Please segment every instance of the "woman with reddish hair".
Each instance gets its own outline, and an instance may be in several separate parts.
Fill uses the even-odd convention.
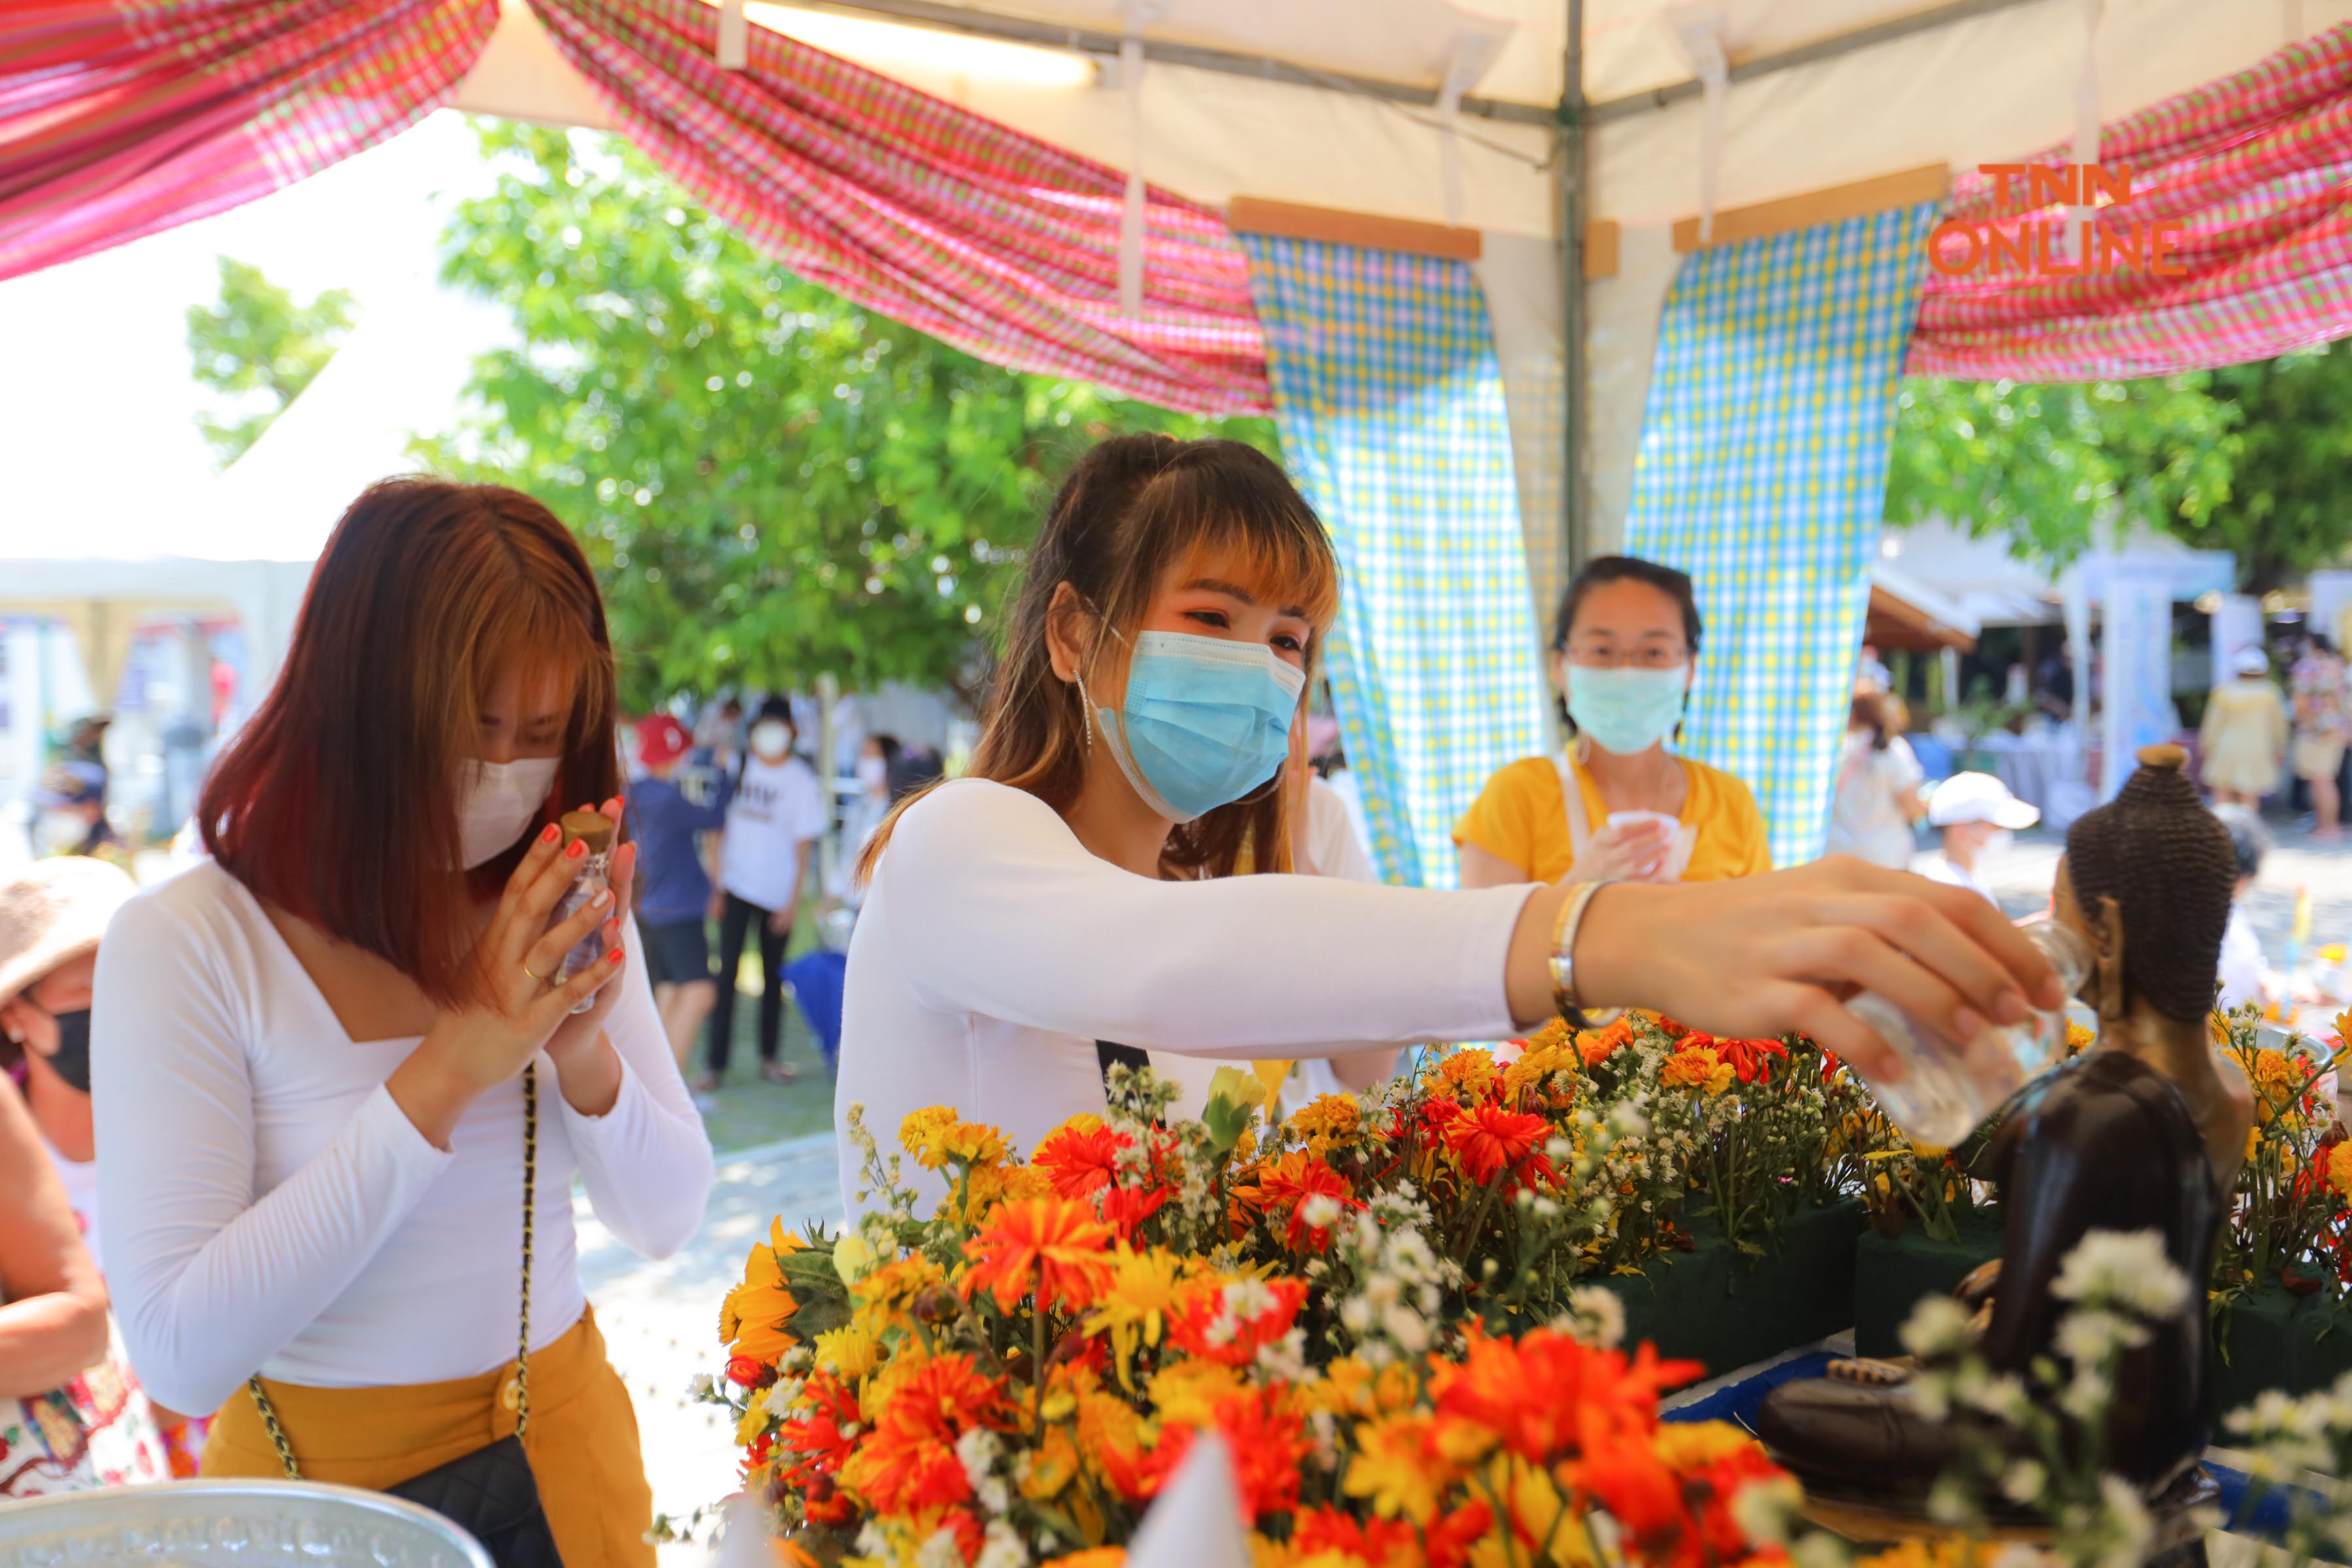
[[[635,850],[614,851],[608,888],[566,919],[552,918],[583,862],[556,824],[569,804],[594,800],[618,818],[613,656],[598,591],[575,542],[544,507],[509,489],[409,479],[375,485],[347,510],[315,570],[282,674],[205,789],[198,817],[213,858],[125,905],[102,948],[94,990],[94,1101],[115,1302],[133,1364],[161,1402],[218,1414],[202,1464],[207,1476],[281,1475],[385,1489],[520,1432],[555,1542],[568,1566],[651,1563],[651,1504],[627,1392],[608,1363],[577,1273],[571,1187],[578,1175],[601,1222],[641,1254],[667,1256],[698,1228],[712,1174],[711,1155],[624,930]],[[566,954],[602,935],[604,953],[565,979]]]

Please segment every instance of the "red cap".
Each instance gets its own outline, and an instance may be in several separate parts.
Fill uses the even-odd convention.
[[[648,767],[664,766],[675,762],[690,749],[691,738],[683,725],[674,716],[656,714],[638,721],[637,731],[640,761]]]

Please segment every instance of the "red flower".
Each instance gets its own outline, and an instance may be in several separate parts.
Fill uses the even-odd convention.
[[[1769,1059],[1776,1058],[1785,1062],[1789,1055],[1787,1047],[1776,1041],[1759,1039],[1724,1039],[1717,1042],[1716,1047],[1719,1058],[1732,1065],[1741,1082],[1755,1083],[1768,1076]]]
[[[1299,1212],[1307,1200],[1318,1195],[1329,1195],[1346,1208],[1362,1208],[1364,1204],[1354,1198],[1349,1182],[1322,1160],[1315,1159],[1300,1149],[1287,1152],[1260,1173],[1255,1189],[1256,1200],[1269,1215],[1286,1214],[1286,1241],[1291,1248],[1322,1251],[1330,1244],[1330,1230],[1307,1226]]]
[[[1318,1508],[1302,1512],[1294,1530],[1293,1543],[1305,1557],[1329,1551],[1355,1558],[1373,1568],[1415,1568],[1422,1555],[1414,1529],[1403,1520],[1359,1520],[1331,1508]]]
[[[1056,1194],[1066,1198],[1084,1198],[1117,1184],[1118,1153],[1131,1144],[1132,1139],[1102,1124],[1085,1130],[1065,1127],[1040,1142],[1032,1155],[1030,1165],[1047,1173]]]
[[[1246,1280],[1229,1287],[1213,1279],[1193,1279],[1179,1289],[1169,1337],[1177,1348],[1197,1357],[1232,1366],[1250,1365],[1261,1347],[1280,1342],[1290,1331],[1308,1289],[1304,1279]]]
[[[1487,1535],[1493,1525],[1493,1513],[1484,1501],[1471,1501],[1435,1521],[1426,1531],[1426,1552],[1429,1568],[1465,1568],[1474,1547]]]
[[[1101,1215],[1120,1242],[1132,1242],[1137,1227],[1173,1199],[1176,1190],[1163,1184],[1148,1190],[1130,1187],[1110,1186],[1101,1190],[1099,1199]]]
[[[956,1447],[958,1438],[972,1426],[1009,1427],[1013,1416],[1003,1380],[978,1373],[970,1354],[955,1353],[926,1361],[893,1389],[872,1431],[859,1439],[841,1475],[842,1483],[859,1493],[879,1513],[895,1513],[961,1504],[971,1496],[971,1483]]]
[[[776,1381],[778,1375],[775,1370],[754,1357],[736,1354],[729,1359],[725,1373],[731,1382],[745,1387],[764,1386]]]
[[[1215,1412],[1215,1425],[1226,1440],[1244,1520],[1254,1521],[1265,1514],[1296,1510],[1304,1459],[1312,1447],[1298,1414],[1276,1410],[1269,1390],[1255,1388],[1218,1402]],[[1198,1434],[1191,1427],[1176,1426],[1168,1429],[1151,1457],[1151,1468],[1158,1474],[1151,1489],[1156,1493],[1183,1460]]]
[[[785,1423],[775,1436],[788,1457],[780,1472],[793,1485],[813,1489],[817,1482],[836,1476],[856,1445],[847,1429],[855,1428],[862,1419],[856,1389],[829,1372],[813,1372],[803,1390],[801,1404],[808,1412],[800,1418]]]
[[[1506,1171],[1517,1170],[1546,1138],[1550,1126],[1542,1116],[1507,1111],[1492,1105],[1482,1105],[1469,1110],[1457,1112],[1445,1124],[1439,1135],[1474,1182],[1483,1185]]]
[[[1518,1340],[1490,1338],[1473,1326],[1458,1364],[1438,1366],[1432,1384],[1438,1421],[1492,1433],[1504,1447],[1534,1464],[1546,1464],[1601,1444],[1620,1447],[1620,1438],[1654,1428],[1659,1393],[1703,1372],[1696,1362],[1659,1362],[1646,1342],[1632,1361],[1620,1352],[1593,1348],[1553,1330],[1535,1329]]]

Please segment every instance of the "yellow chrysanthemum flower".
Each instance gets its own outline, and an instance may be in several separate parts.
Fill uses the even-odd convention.
[[[1218,1403],[1242,1394],[1245,1385],[1238,1370],[1212,1362],[1186,1358],[1159,1371],[1150,1380],[1148,1397],[1160,1418],[1185,1426],[1213,1426]]]
[[[1161,1249],[1134,1250],[1122,1245],[1115,1255],[1111,1281],[1098,1297],[1087,1328],[1089,1334],[1109,1333],[1121,1385],[1132,1390],[1132,1361],[1139,1346],[1160,1344],[1167,1319],[1174,1306],[1176,1288],[1182,1276],[1182,1261],[1177,1255]]]
[[[720,1339],[736,1352],[772,1364],[798,1341],[783,1328],[797,1310],[797,1300],[786,1288],[775,1248],[755,1243],[747,1258],[743,1282],[731,1289],[721,1305]]]
[[[812,1343],[815,1365],[850,1382],[869,1376],[882,1363],[882,1349],[876,1335],[855,1322],[817,1335]]]
[[[1660,1424],[1652,1446],[1660,1461],[1677,1470],[1696,1468],[1758,1449],[1759,1445],[1735,1426],[1717,1421]]]
[[[1359,1450],[1349,1464],[1342,1489],[1349,1497],[1369,1500],[1375,1512],[1385,1518],[1403,1517],[1418,1526],[1426,1526],[1438,1511],[1445,1468],[1434,1460],[1430,1416],[1407,1413],[1379,1418],[1366,1424],[1358,1430]]]

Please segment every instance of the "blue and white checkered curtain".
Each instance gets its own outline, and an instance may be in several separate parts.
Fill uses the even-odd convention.
[[[1843,732],[1881,523],[1897,383],[1915,313],[1925,242],[1939,207],[1927,204],[1700,252],[1685,259],[1663,311],[1626,532],[1627,552],[1684,569],[1694,578],[1706,631],[1683,750],[1748,782],[1766,816],[1774,864],[1799,864],[1822,853],[1833,768]]]
[[[1376,866],[1391,882],[1452,887],[1458,878],[1451,829],[1497,767],[1548,749],[1547,710],[1502,387],[1483,297],[1465,263],[1318,242],[1245,235],[1286,465],[1332,533],[1343,574],[1342,605],[1327,656],[1349,761],[1362,787]]]

